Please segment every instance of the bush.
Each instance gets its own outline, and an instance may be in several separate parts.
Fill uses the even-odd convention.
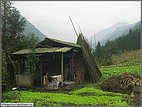
[[[7,89],[7,84],[8,86],[7,77],[8,75],[7,70],[7,66],[6,57],[5,53],[1,50],[2,62],[2,91],[8,90]]]

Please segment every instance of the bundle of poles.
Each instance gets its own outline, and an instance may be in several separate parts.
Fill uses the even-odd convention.
[[[99,69],[96,62],[95,58],[91,51],[92,51],[92,50],[87,42],[87,41],[81,32],[80,34],[79,32],[79,36],[78,34],[71,19],[71,17],[69,17],[69,18],[71,22],[75,32],[78,38],[78,43],[81,47],[81,48],[83,55],[84,59],[88,69],[87,72],[85,72],[88,76],[88,81],[95,83],[99,81],[102,75],[102,74]]]

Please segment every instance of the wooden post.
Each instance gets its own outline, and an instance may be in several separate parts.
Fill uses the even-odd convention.
[[[63,85],[63,51],[61,54],[61,69],[62,81],[62,87]]]
[[[72,65],[72,61],[70,57],[70,68],[69,77],[69,81],[71,81],[71,77]]]
[[[20,76],[20,61],[18,61],[18,73]]]
[[[72,72],[71,74],[72,76],[72,78],[71,78],[73,82],[74,80],[74,67],[73,69],[74,63],[74,54],[72,50],[72,59],[71,57],[72,61],[72,66],[71,64]]]
[[[43,84],[42,79],[42,56],[40,59],[40,67],[41,79],[41,85],[42,87],[42,82]]]

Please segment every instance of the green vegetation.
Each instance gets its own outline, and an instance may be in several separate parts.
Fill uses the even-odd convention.
[[[103,96],[101,95],[108,96],[121,96],[126,97],[129,95],[125,94],[115,93],[111,92],[103,91],[99,89],[96,89],[91,87],[87,88],[89,87],[86,87],[72,92],[69,92],[75,95],[79,95],[86,92],[90,93],[90,92],[94,93],[95,96]],[[93,94],[92,93],[92,95],[93,95]]]
[[[118,106],[127,106],[129,105],[128,100],[129,95],[128,94],[124,94],[111,92],[103,91],[100,89],[96,89],[95,90],[94,85],[89,84],[87,85],[83,85],[86,86],[86,87],[78,89],[77,90],[64,93],[60,93],[42,92],[32,92],[32,90],[26,91],[10,91],[2,94],[2,102],[5,103],[34,103],[34,105],[38,106],[43,105],[54,106],[73,105],[99,105]],[[140,65],[135,65],[137,66],[122,67],[104,66],[105,67],[110,67],[108,68],[102,68],[100,69],[103,74],[102,80],[115,75],[118,75],[125,72],[130,73],[136,73],[140,74]]]
[[[110,92],[103,91],[99,89],[89,88],[86,87],[81,89],[68,93],[70,94],[56,93],[42,93],[38,92],[22,91],[11,91],[7,93],[4,93],[2,98],[2,102],[5,103],[24,103],[34,103],[34,105],[45,105],[60,106],[69,104],[74,105],[104,105],[127,106],[128,104],[126,100],[127,100],[128,96],[127,94],[123,94]],[[86,92],[91,93],[89,92],[95,93],[90,96],[82,96],[79,94]]]
[[[133,51],[123,51],[125,52],[119,55],[112,55],[112,63],[114,64],[118,64],[116,65],[121,64],[131,64],[129,63],[134,64],[142,62],[140,60],[140,49]]]
[[[2,88],[5,90],[8,88],[7,86],[8,84],[7,78],[8,79],[7,66],[6,58],[5,53],[4,54],[2,50],[1,49],[2,54],[1,52],[2,56]]]
[[[13,61],[13,64],[9,57],[12,52],[18,51],[22,49],[32,50],[32,54],[27,55],[26,58],[25,64],[25,68],[24,70],[28,73],[29,73],[31,68],[32,68],[32,73],[34,73],[36,68],[35,64],[39,62],[37,58],[35,57],[37,42],[38,44],[39,40],[38,38],[36,38],[34,34],[27,35],[23,35],[24,28],[26,24],[25,19],[20,17],[20,13],[15,7],[11,6],[12,3],[8,1],[9,2],[1,2],[2,8],[2,45],[2,92],[3,90],[2,97],[2,102],[5,103],[33,103],[38,106],[41,105],[62,106],[65,105],[98,105],[125,106],[129,105],[127,102],[128,98],[128,94],[123,94],[103,91],[99,89],[95,89],[93,85],[97,85],[96,84],[90,85],[83,84],[85,87],[74,91],[63,93],[59,92],[61,93],[37,92],[32,92],[32,90],[24,91],[15,91],[3,92],[9,90],[14,86],[16,85],[15,78],[15,71],[13,65],[17,63],[16,61]],[[136,73],[140,74],[140,65],[136,65],[136,64],[140,64],[140,52],[138,51],[132,52],[132,56],[131,56],[129,51],[139,49],[140,43],[139,44],[140,36],[140,30],[135,29],[137,30],[131,31],[130,29],[129,34],[128,34],[121,37],[113,41],[108,41],[105,46],[101,46],[99,42],[96,49],[96,50],[94,54],[96,57],[97,62],[101,65],[103,65],[118,64],[116,65],[106,66],[102,66],[100,70],[102,71],[103,76],[101,80],[103,80],[109,77],[123,73]],[[80,47],[79,45],[72,43],[65,42],[49,38],[47,38],[55,42],[63,43],[64,44],[75,47]],[[62,48],[55,51],[61,51],[63,52],[72,48]],[[101,85],[101,81],[100,83],[96,83],[98,84]],[[42,51],[46,51],[44,50],[40,50],[40,52]],[[87,87],[89,85],[91,87]],[[124,51],[127,50],[128,52]],[[130,63],[131,61],[132,65]],[[129,67],[127,66],[130,65]]]
[[[16,50],[18,46],[16,46],[21,44],[17,44],[21,41],[19,40],[21,37],[21,35],[24,30],[25,23],[26,25],[25,19],[20,17],[20,13],[16,8],[12,6],[12,2],[8,1],[3,1],[1,2],[2,10],[2,14],[1,12],[2,16],[2,45],[3,43],[2,47],[3,51],[7,54],[11,54],[10,53],[15,51]]]
[[[86,85],[87,84],[83,85],[86,87],[78,89],[77,90],[64,93],[63,92],[65,91],[61,91],[60,93],[42,92],[32,92],[32,90],[22,91],[12,91],[6,92],[2,94],[2,102],[5,103],[34,103],[34,105],[39,106],[43,105],[54,106],[73,105],[94,105],[92,106],[99,105],[118,106],[127,106],[129,105],[128,100],[129,95],[128,94],[124,94],[111,92],[103,91],[100,89],[95,89],[96,87],[94,83],[94,85],[90,84]],[[115,66],[120,66],[123,64],[120,64],[118,65],[104,66],[100,69],[103,75],[101,81],[109,77],[116,75],[118,75],[125,72],[130,73],[136,73],[140,74],[140,65],[121,67],[117,67]],[[109,68],[104,68],[107,67]],[[56,91],[59,92],[58,90]]]
[[[2,61],[3,65],[2,70],[2,91],[7,91],[16,85],[16,66],[14,66],[18,63],[16,61],[12,61],[11,58],[11,53],[12,53],[19,50],[27,48],[29,49],[33,49],[36,47],[35,43],[36,45],[39,41],[40,40],[33,35],[35,34],[23,35],[24,29],[26,25],[26,22],[24,18],[22,17],[21,16],[19,11],[13,6],[12,7],[12,2],[8,1],[2,1],[1,4],[2,23],[2,55]],[[32,57],[32,61],[35,62],[35,59],[34,61]],[[29,59],[31,59],[31,55],[30,57],[29,55]],[[34,55],[32,56],[33,58],[34,56]]]
[[[20,15],[19,11],[14,7],[13,7],[11,2],[9,1],[1,1],[1,6],[2,24],[1,29],[2,27],[2,35],[1,33],[2,41],[2,49],[4,57],[2,57],[3,64],[6,64],[5,69],[2,69],[2,72],[3,80],[1,80],[6,82],[2,82],[2,91],[7,91],[5,90],[11,89],[11,87],[15,85],[15,75],[13,65],[12,65],[9,57],[11,52],[13,52],[17,50],[22,47],[23,47],[22,41],[22,37],[21,35],[24,29],[25,23],[25,22],[24,18],[21,18]]]
[[[128,61],[128,59],[130,59],[134,57],[132,57],[129,55],[129,52],[126,53],[126,54],[123,54],[123,53],[125,53],[126,51],[133,51],[138,49],[140,49],[140,29],[136,29],[134,30],[133,31],[130,29],[129,33],[127,35],[123,35],[121,37],[116,38],[115,40],[112,41],[107,41],[107,43],[105,44],[105,46],[101,46],[100,42],[98,42],[97,46],[96,46],[96,49],[94,53],[95,57],[97,61],[100,65],[111,65],[111,64],[117,64],[117,60],[120,63],[121,60],[123,60],[123,61]],[[140,56],[140,53],[138,53],[139,55],[138,57]],[[121,56],[122,53],[124,56]],[[135,54],[132,54],[134,56]],[[127,57],[129,56],[130,58]],[[136,56],[134,58],[136,58]],[[135,53],[135,52],[132,52]],[[126,55],[126,58],[125,55]],[[123,59],[124,58],[124,60]],[[128,55],[128,56],[127,56]],[[118,56],[118,57],[117,56]],[[120,56],[120,57],[119,57]],[[125,58],[124,57],[125,57]],[[119,58],[120,58],[120,59]],[[122,59],[121,58],[122,58]],[[127,58],[128,58],[128,59]],[[139,59],[140,59],[140,58]]]
[[[136,73],[140,74],[141,70],[140,69],[141,66],[139,65],[137,65],[135,66],[120,67],[114,67],[106,68],[102,68],[100,69],[103,75],[102,79],[101,77],[102,80],[112,76],[121,74],[122,73]],[[104,67],[108,67],[110,66],[106,66]]]

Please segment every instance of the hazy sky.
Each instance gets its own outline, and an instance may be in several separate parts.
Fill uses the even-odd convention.
[[[129,23],[131,24],[141,20],[141,2],[139,1],[14,1],[14,6],[20,11],[22,15],[26,18],[44,34],[48,37],[62,40],[66,41],[75,42],[76,40],[76,36],[72,27],[71,23],[69,19],[70,15],[75,25],[77,30],[79,29],[78,25],[80,25],[82,31],[84,35],[84,36],[88,37],[93,35],[101,30],[109,27],[119,22],[124,22]]]

